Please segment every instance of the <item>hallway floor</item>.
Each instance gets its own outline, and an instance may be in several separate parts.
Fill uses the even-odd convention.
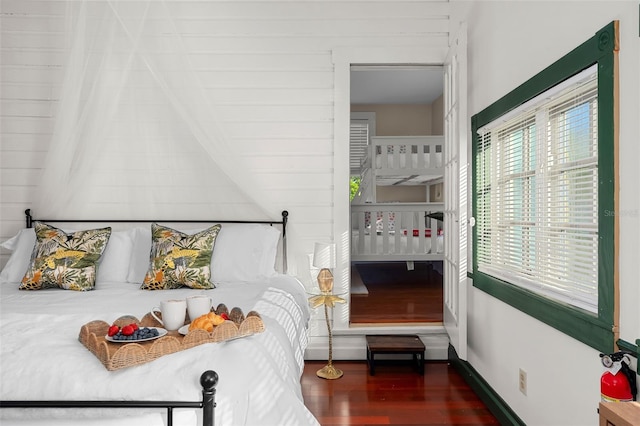
[[[434,267],[434,262],[415,262],[414,270],[408,270],[405,262],[390,262],[378,263],[369,262],[352,264],[352,280],[361,280],[368,290],[368,294],[351,294],[351,324],[441,323],[443,319],[443,278],[441,272],[441,262]]]

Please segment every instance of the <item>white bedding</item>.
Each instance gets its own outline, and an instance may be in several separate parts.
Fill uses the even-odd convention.
[[[258,282],[221,282],[216,289],[202,291],[187,289],[152,291],[139,290],[139,285],[123,282],[101,283],[94,291],[82,292],[54,289],[35,291],[18,291],[18,283],[0,283],[0,400],[147,400],[200,401],[203,395],[199,381],[200,375],[207,370],[215,370],[219,376],[216,395],[215,425],[317,425],[317,421],[304,405],[300,386],[309,312],[304,288],[294,277],[277,275]],[[183,298],[201,292],[212,296],[215,306],[222,302],[230,309],[238,305],[245,313],[255,309],[261,316],[267,329],[262,333],[228,342],[207,344],[163,357],[149,363],[116,371],[109,371],[77,340],[80,327],[89,321],[99,319],[110,322],[123,315],[132,314],[140,318],[163,299]],[[81,417],[89,415],[88,410],[68,409],[3,409],[0,413],[1,424],[94,424]],[[164,410],[154,412],[117,409],[107,411],[99,410],[100,424],[158,424],[164,416]],[[174,424],[195,424],[195,415],[192,410],[176,410]],[[74,422],[54,419],[76,418]]]

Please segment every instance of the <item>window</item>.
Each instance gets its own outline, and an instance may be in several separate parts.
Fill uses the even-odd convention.
[[[366,157],[370,138],[371,136],[375,136],[375,113],[371,112],[352,112],[350,126],[350,174],[359,176],[361,169],[361,161]]]
[[[569,80],[568,86],[554,94],[545,93],[537,97],[524,108],[517,108],[513,118],[498,121],[479,129],[478,186],[481,190],[478,195],[478,270],[550,298],[597,313],[597,264],[598,260],[597,197],[598,164],[597,141],[597,68],[593,66]]]
[[[616,23],[612,23],[582,45],[483,111],[473,117],[474,159],[473,181],[474,185],[474,285],[548,324],[602,351],[611,350],[613,346],[614,306],[614,215],[606,214],[614,211],[614,65]]]
[[[368,128],[368,122],[365,120],[353,120],[352,118],[350,126],[350,171],[351,175],[358,174],[361,168],[361,161],[365,158],[367,151],[369,137]]]

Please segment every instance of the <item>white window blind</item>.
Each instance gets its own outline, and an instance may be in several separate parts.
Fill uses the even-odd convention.
[[[367,154],[369,135],[369,120],[353,119],[352,118],[350,128],[350,171],[351,175],[360,175],[361,162]]]
[[[595,66],[566,81],[561,90],[541,94],[516,111],[510,112],[506,120],[499,119],[479,130],[479,141],[476,158],[477,206],[478,270],[484,273],[550,298],[596,313],[598,308],[598,208],[597,70]]]

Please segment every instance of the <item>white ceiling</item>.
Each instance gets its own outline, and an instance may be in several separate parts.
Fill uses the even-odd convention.
[[[353,66],[351,72],[351,104],[430,104],[443,93],[443,66],[375,66]]]

